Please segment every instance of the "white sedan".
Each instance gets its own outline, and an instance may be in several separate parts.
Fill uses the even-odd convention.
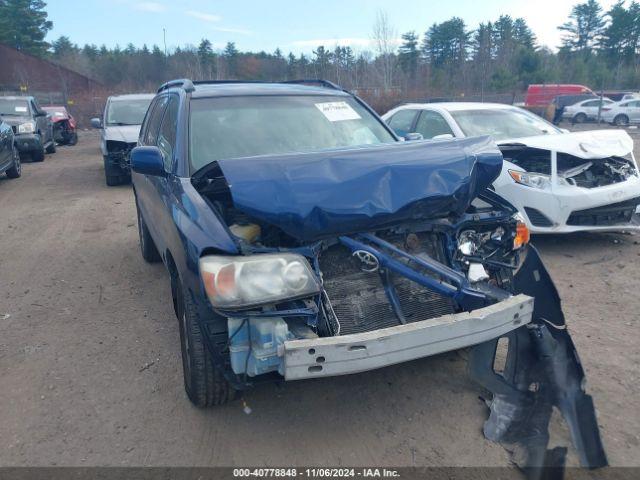
[[[402,105],[386,113],[383,118],[398,135],[412,139],[419,133],[425,139],[430,139],[490,135],[501,149],[504,159],[503,171],[494,183],[495,191],[517,207],[533,233],[565,233],[579,231],[612,231],[640,229],[640,174],[633,153],[633,141],[624,130],[598,130],[568,133],[527,111],[510,105],[478,103],[431,103]]]
[[[598,98],[594,99],[590,99],[584,100],[572,105],[565,107],[562,115],[563,119],[569,120],[573,123],[583,123],[590,120],[596,120],[598,116],[601,100]],[[609,106],[615,102],[607,98],[602,98],[602,107],[603,109]]]
[[[602,109],[602,120],[611,124],[621,126],[625,126],[632,123],[636,124],[640,123],[640,99],[624,100],[607,106]]]

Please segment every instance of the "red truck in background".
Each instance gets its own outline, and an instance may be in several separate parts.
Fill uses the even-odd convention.
[[[525,102],[525,107],[545,107],[552,103],[553,99],[559,95],[595,94],[591,89],[585,86],[577,84],[533,84],[528,86]]]

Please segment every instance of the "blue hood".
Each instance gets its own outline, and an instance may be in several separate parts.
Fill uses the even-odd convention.
[[[502,154],[488,136],[444,141],[405,142],[365,148],[221,160],[218,163],[227,181],[236,208],[257,219],[277,226],[287,233],[303,241],[310,241],[326,237],[373,230],[411,220],[439,218],[464,213],[473,199],[496,179],[502,168]]]

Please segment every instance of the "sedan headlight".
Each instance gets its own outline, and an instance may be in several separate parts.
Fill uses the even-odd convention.
[[[18,133],[23,134],[34,133],[35,131],[35,124],[32,122],[25,122],[27,123],[23,123],[18,126]]]
[[[306,259],[301,255],[288,253],[278,254],[259,254],[247,256],[203,256],[199,262],[199,268],[207,295],[213,306],[219,308],[243,308],[313,295],[320,291],[320,284]]]
[[[527,186],[540,189],[547,189],[550,185],[550,176],[542,174],[536,173],[531,173],[513,170],[508,170],[509,174],[513,180],[517,183]]]

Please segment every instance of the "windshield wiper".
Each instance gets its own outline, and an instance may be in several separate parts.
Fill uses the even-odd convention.
[[[134,123],[118,122],[110,122],[106,125],[115,126],[126,126],[139,125],[138,123]]]

